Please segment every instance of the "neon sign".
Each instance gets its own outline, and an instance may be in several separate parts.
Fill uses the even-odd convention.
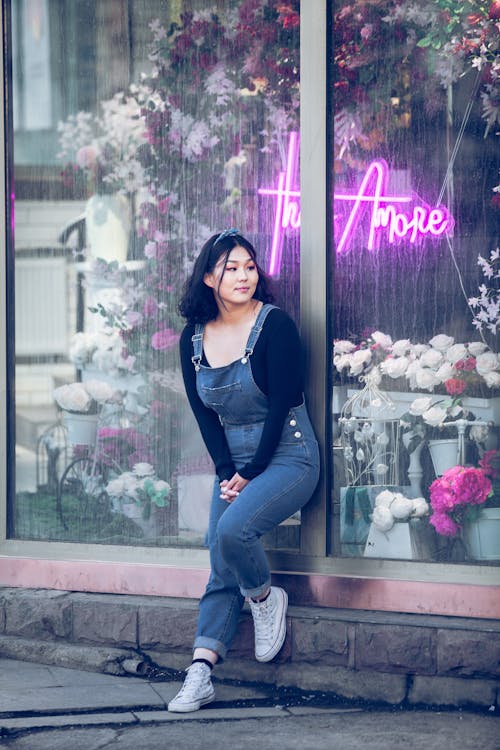
[[[389,167],[383,159],[371,162],[356,192],[336,192],[333,199],[340,211],[334,214],[334,225],[337,254],[348,253],[354,245],[365,247],[371,251],[380,247],[383,240],[388,246],[403,241],[413,245],[426,238],[439,238],[453,233],[454,219],[444,206],[431,207],[415,195],[388,195],[386,191],[389,180]],[[269,265],[269,274],[276,274],[280,268],[284,233],[288,229],[298,229],[300,225],[300,191],[296,188],[298,165],[298,133],[292,131],[289,140],[286,169],[279,174],[277,187],[257,190],[260,195],[276,197],[276,209]]]

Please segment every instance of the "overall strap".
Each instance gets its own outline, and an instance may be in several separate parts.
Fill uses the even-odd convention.
[[[253,326],[250,332],[245,349],[245,359],[252,354],[256,343],[261,332],[265,321],[268,315],[277,306],[270,304],[264,304],[261,309]]]
[[[199,371],[203,353],[203,338],[204,326],[201,324],[195,324],[195,332],[191,338],[193,346],[193,352],[192,361],[195,367],[195,371]]]

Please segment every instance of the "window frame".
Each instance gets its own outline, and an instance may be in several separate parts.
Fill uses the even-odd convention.
[[[438,613],[465,616],[500,617],[500,597],[494,595],[500,584],[500,567],[490,566],[449,565],[423,562],[342,558],[329,555],[330,520],[329,516],[332,463],[330,453],[330,333],[328,321],[328,254],[332,247],[329,213],[331,205],[328,180],[327,79],[327,38],[332,35],[326,26],[328,0],[316,0],[303,5],[301,20],[301,157],[301,332],[307,348],[309,377],[307,394],[310,413],[320,441],[323,463],[322,479],[315,495],[303,512],[300,553],[269,552],[272,568],[292,588],[292,600],[305,604],[356,608]],[[0,423],[5,426],[0,431],[0,559],[0,585],[172,596],[198,597],[202,592],[209,564],[207,551],[193,548],[150,548],[21,541],[7,538],[8,467],[15,451],[6,428],[13,381],[8,371],[7,348],[10,344],[5,315],[0,317]],[[0,218],[0,261],[4,270],[13,239],[7,225],[9,171],[6,153],[3,149],[0,159],[1,180],[0,197],[4,209]],[[8,60],[0,59],[0,69],[4,90],[1,107],[0,128],[4,144],[9,145],[8,110],[6,99],[8,89]],[[8,3],[2,2],[1,19],[4,49],[8,26]],[[0,303],[6,311],[7,287],[4,271],[0,292]]]

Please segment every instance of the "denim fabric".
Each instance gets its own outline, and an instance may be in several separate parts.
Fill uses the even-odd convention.
[[[319,450],[304,403],[289,410],[278,446],[267,468],[250,482],[230,504],[221,498],[218,480],[214,486],[207,537],[210,551],[211,573],[206,590],[201,600],[195,647],[205,647],[217,652],[220,659],[224,658],[235,634],[245,597],[257,597],[267,590],[272,580],[261,536],[298,511],[312,495],[319,477]],[[219,415],[236,468],[241,468],[252,459],[258,446],[267,412],[268,397],[255,385],[250,365],[250,358],[266,317],[273,307],[264,304],[250,334],[244,357],[224,367],[212,368],[201,365],[203,329],[198,326],[193,337],[194,354],[193,362],[197,370],[197,389],[202,401]]]

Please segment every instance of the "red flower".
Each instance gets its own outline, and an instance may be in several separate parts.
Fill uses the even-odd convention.
[[[457,396],[461,395],[464,391],[467,385],[465,381],[461,379],[457,378],[450,378],[444,382],[445,387],[447,392],[450,396]]]

